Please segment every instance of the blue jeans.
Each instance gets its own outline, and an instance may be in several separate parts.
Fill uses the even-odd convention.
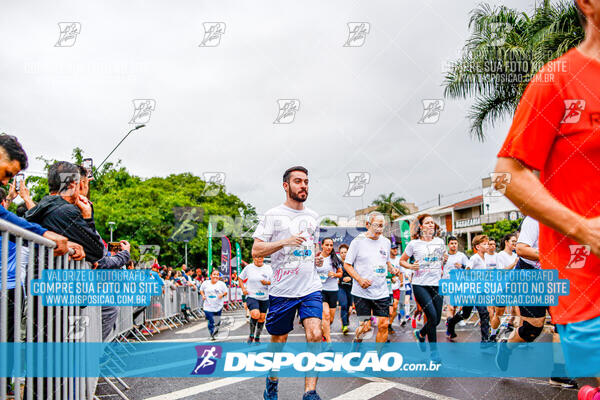
[[[214,316],[220,317],[221,315],[221,310],[217,312],[212,312],[204,310],[204,313],[208,321],[208,329],[211,336],[213,335],[214,331],[215,324],[214,321]]]
[[[347,285],[341,284],[339,286],[338,297],[338,301],[340,305],[342,325],[345,326],[349,326],[349,308],[353,302],[351,292],[351,285]]]

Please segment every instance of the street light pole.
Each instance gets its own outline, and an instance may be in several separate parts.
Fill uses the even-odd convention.
[[[188,266],[188,242],[186,239],[185,244],[185,265]]]
[[[101,167],[114,152],[129,135],[129,134],[135,130],[145,127],[145,124],[141,124],[143,125],[139,125],[129,131],[125,136],[115,147],[102,162],[97,168],[96,170],[99,171]]]
[[[111,221],[109,223],[108,221],[110,232],[110,242],[113,242],[113,232],[114,226],[116,223]]]

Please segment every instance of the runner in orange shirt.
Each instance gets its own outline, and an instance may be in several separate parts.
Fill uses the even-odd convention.
[[[550,307],[551,317],[558,328],[569,374],[576,376],[600,376],[600,148],[600,88],[598,79],[600,72],[600,0],[576,0],[585,33],[585,39],[581,44],[543,67],[533,78],[520,101],[508,136],[498,155],[495,182],[496,190],[506,190],[505,195],[526,214],[540,221],[539,253],[542,269],[558,269],[560,279],[569,279],[570,293],[560,297],[558,306]],[[535,177],[534,170],[540,171],[540,178]],[[585,387],[581,390],[600,390]]]

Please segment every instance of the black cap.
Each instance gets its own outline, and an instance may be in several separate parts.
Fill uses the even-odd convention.
[[[391,244],[391,248],[394,249],[398,248],[397,242],[396,244],[395,242]]]

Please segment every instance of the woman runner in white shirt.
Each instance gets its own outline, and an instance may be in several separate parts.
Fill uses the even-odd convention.
[[[322,249],[321,254],[323,258],[323,265],[316,268],[323,286],[322,289],[323,313],[322,320],[323,340],[331,344],[330,327],[334,320],[336,310],[338,301],[338,279],[342,277],[342,265],[333,248],[333,240],[330,238],[324,238],[321,244]]]
[[[426,323],[420,331],[415,329],[414,334],[422,351],[426,350],[425,340],[429,340],[432,360],[438,360],[436,327],[440,323],[443,305],[443,298],[438,291],[439,283],[442,273],[442,266],[446,255],[445,242],[437,236],[440,227],[434,222],[433,217],[427,214],[417,216],[416,225],[416,232],[413,236],[413,240],[409,242],[400,260],[400,265],[404,267],[415,271],[412,281],[412,288],[416,302],[420,305],[427,319]],[[415,263],[410,265],[409,260],[414,255]]]

